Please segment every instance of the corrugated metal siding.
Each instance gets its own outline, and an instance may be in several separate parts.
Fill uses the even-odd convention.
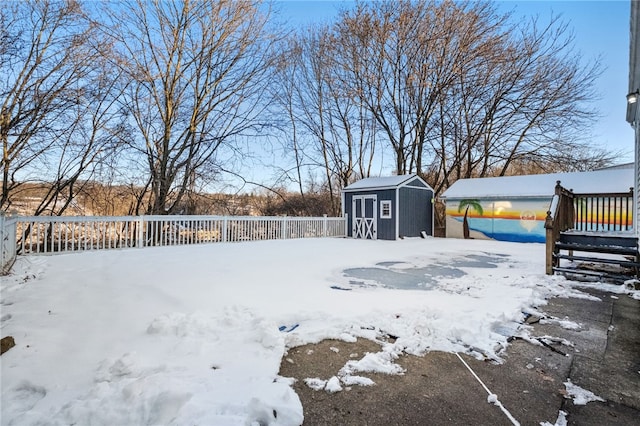
[[[433,209],[432,202],[433,194],[432,190],[416,189],[409,187],[400,188],[399,199],[401,208],[399,220],[399,235],[409,237],[416,237],[420,236],[421,231],[426,231],[428,235],[433,235],[432,222],[432,215]]]

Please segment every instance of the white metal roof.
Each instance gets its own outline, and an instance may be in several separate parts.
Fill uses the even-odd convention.
[[[396,188],[417,178],[426,185],[426,189],[430,189],[429,185],[413,173],[412,175],[405,175],[381,177],[371,177],[362,179],[351,184],[345,187],[343,191],[349,191],[369,189],[383,189]]]
[[[633,186],[634,169],[630,168],[625,169],[614,169],[584,172],[546,174],[499,177],[463,179],[457,181],[440,196],[445,199],[474,198],[499,198],[522,197],[551,197],[554,193],[556,181],[561,181],[561,185],[567,189],[571,189],[576,193],[619,193],[628,192]]]

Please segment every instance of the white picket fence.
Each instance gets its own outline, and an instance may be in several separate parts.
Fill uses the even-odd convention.
[[[0,216],[0,236],[2,243],[2,258],[0,259],[3,271],[9,269],[17,255],[55,253],[65,253],[79,251],[129,248],[133,247],[168,246],[222,242],[229,242],[318,237],[346,237],[346,217],[263,217],[241,216],[138,216],[102,217],[76,216],[52,217],[48,216],[16,217],[8,217]]]

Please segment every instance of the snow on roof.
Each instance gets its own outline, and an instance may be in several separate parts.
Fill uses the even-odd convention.
[[[414,173],[413,175],[404,175],[381,177],[373,177],[365,178],[351,184],[344,188],[344,191],[360,190],[365,189],[373,189],[397,187],[417,177]]]
[[[562,186],[568,189],[572,189],[575,193],[619,193],[628,192],[633,186],[634,169],[614,169],[585,172],[563,173],[499,177],[463,179],[457,181],[440,196],[444,198],[454,199],[463,198],[498,198],[521,197],[551,197],[554,193],[556,181],[560,181]]]

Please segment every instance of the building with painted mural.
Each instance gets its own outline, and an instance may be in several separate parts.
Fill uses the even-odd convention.
[[[577,194],[597,193],[602,194],[619,194],[619,200],[612,197],[582,201],[576,201],[575,212],[576,218],[580,218],[581,210],[581,203],[597,203],[595,210],[592,205],[589,211],[598,211],[581,222],[586,230],[602,230],[614,232],[632,227],[634,168],[633,163],[590,172],[561,173],[487,178],[463,179],[457,181],[440,196],[446,205],[446,237],[459,238],[493,239],[502,241],[525,242],[545,242],[545,220],[554,192],[556,182],[560,181],[563,187],[571,189]]]

